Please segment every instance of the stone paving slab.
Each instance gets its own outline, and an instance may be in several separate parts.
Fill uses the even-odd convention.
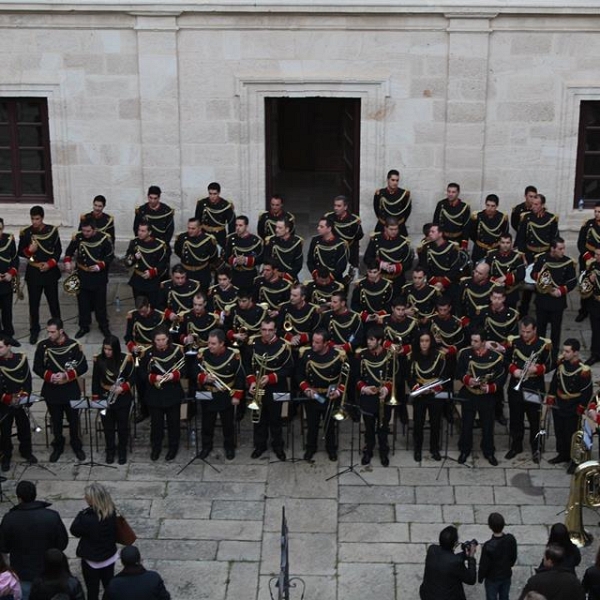
[[[160,528],[160,536],[164,539],[171,539],[175,540],[182,539],[215,540],[239,540],[252,541],[261,539],[262,527],[262,522],[256,521],[229,521],[207,520],[193,520],[191,519],[179,520],[166,519],[162,521]]]
[[[338,598],[373,598],[390,599],[395,597],[395,579],[394,566],[390,564],[371,564],[349,563],[342,560],[338,567]]]
[[[294,532],[336,533],[338,526],[337,502],[333,499],[296,499],[268,498],[266,502],[264,525],[264,531],[280,531],[281,527],[282,507],[285,507],[289,531]]]
[[[396,520],[395,510],[393,505],[373,504],[338,504],[338,519],[340,523],[351,522],[391,523]],[[421,514],[422,512],[419,508],[411,505],[414,508]]]

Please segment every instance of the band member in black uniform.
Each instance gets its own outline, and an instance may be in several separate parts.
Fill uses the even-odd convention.
[[[531,204],[534,198],[537,196],[538,192],[536,187],[530,185],[525,188],[524,195],[524,201],[514,206],[511,211],[510,220],[511,226],[515,232],[515,235],[518,231],[522,214],[531,210]]]
[[[94,362],[92,378],[92,394],[94,399],[107,399],[107,406],[106,411],[100,411],[104,432],[106,448],[106,464],[113,464],[117,453],[118,459],[118,464],[125,464],[127,460],[127,450],[129,438],[129,418],[133,397],[132,392],[135,367],[132,355],[121,352],[121,347],[118,337],[110,335],[103,340],[101,353],[94,358]],[[118,445],[115,443],[118,434]]]
[[[296,350],[302,346],[308,345],[312,334],[317,328],[321,318],[317,306],[308,302],[306,296],[306,287],[301,284],[294,284],[290,290],[290,299],[288,303],[281,304],[277,320],[278,326],[278,334]]]
[[[579,355],[580,343],[577,339],[569,338],[563,343],[563,351],[549,387],[549,394],[546,401],[555,406],[552,411],[556,438],[556,445],[557,455],[548,461],[551,464],[570,463],[568,472],[574,472],[576,465],[571,462],[571,444],[572,436],[578,430],[580,416],[584,411],[592,397],[593,385],[590,368],[582,362]]]
[[[27,355],[12,352],[10,336],[0,334],[0,449],[2,453],[1,466],[2,471],[9,471],[13,448],[12,439],[12,422],[16,422],[17,435],[19,442],[19,452],[24,459],[33,465],[38,462],[32,451],[31,427],[27,412],[18,403],[21,398],[31,395],[32,381]]]
[[[185,376],[185,358],[181,347],[171,343],[169,330],[163,325],[154,330],[152,336],[153,342],[152,347],[145,352],[140,361],[140,370],[148,383],[145,398],[150,413],[151,425],[150,437],[151,447],[151,453],[150,457],[152,461],[158,460],[162,449],[165,419],[167,427],[168,449],[165,459],[169,461],[173,460],[178,453],[180,438],[180,405],[185,396],[181,381]]]
[[[237,301],[239,289],[233,285],[231,268],[227,265],[222,265],[217,272],[217,284],[211,287],[208,294],[209,308],[212,312],[223,313],[227,313],[227,307],[234,305]],[[251,287],[246,289],[251,289]]]
[[[264,241],[268,237],[275,235],[275,223],[279,220],[286,220],[290,225],[290,231],[293,235],[295,231],[295,218],[293,214],[285,210],[283,198],[277,194],[273,194],[269,203],[269,210],[261,213],[258,220],[257,227],[257,234]]]
[[[460,312],[461,316],[467,317],[470,323],[476,319],[479,312],[489,304],[489,296],[494,285],[490,280],[490,265],[484,262],[480,262],[475,266],[471,277],[462,278],[460,283],[459,302]]]
[[[532,276],[536,283],[537,294],[535,300],[538,332],[540,336],[545,337],[548,324],[550,325],[551,331],[550,337],[556,355],[559,347],[563,313],[567,306],[566,295],[576,287],[577,281],[575,262],[565,255],[565,243],[562,238],[558,237],[551,241],[550,251],[537,257],[533,267]]]
[[[174,341],[178,339],[181,332],[180,326],[183,319],[183,313],[191,309],[193,304],[193,298],[200,290],[200,284],[196,281],[187,279],[186,271],[181,264],[177,264],[171,270],[171,280],[161,283],[161,300],[159,307],[164,313],[165,321],[171,324],[171,332],[175,334]]]
[[[323,268],[318,269],[313,280],[305,282],[308,301],[318,306],[321,313],[322,311],[329,310],[331,297],[333,293],[338,292],[344,293],[345,287],[343,283],[331,279],[328,270]]]
[[[373,202],[374,211],[378,221],[374,232],[379,232],[383,230],[387,217],[395,217],[398,221],[400,234],[404,237],[408,236],[406,224],[412,210],[410,191],[399,187],[400,175],[399,170],[391,169],[387,175],[387,187],[375,191]]]
[[[327,331],[323,329],[316,329],[312,337],[312,346],[303,350],[297,366],[297,377],[301,391],[308,399],[304,405],[307,419],[307,438],[304,459],[310,462],[318,448],[318,436],[320,421],[324,421],[324,433],[326,450],[331,461],[337,461],[336,419],[332,416],[335,410],[339,409],[338,400],[344,395],[346,382],[342,376],[342,367],[347,360],[345,353],[329,345],[330,337]]]
[[[16,244],[13,235],[4,232],[4,220],[0,217],[0,309],[1,315],[2,333],[10,338],[10,345],[17,347],[21,345],[18,341],[14,339],[15,332],[13,322],[13,294],[15,290],[20,284],[18,278],[19,261]],[[18,294],[22,292],[17,290]]]
[[[62,319],[52,318],[47,323],[47,339],[38,343],[35,352],[33,370],[36,375],[43,379],[41,394],[47,405],[51,420],[54,439],[52,443],[53,450],[49,458],[50,462],[56,462],[64,451],[65,439],[63,435],[63,416],[66,416],[69,425],[70,443],[75,455],[79,461],[85,460],[85,454],[82,448],[82,442],[79,436],[79,425],[78,410],[71,407],[70,401],[81,400],[82,394],[78,378],[84,375],[88,369],[87,361],[80,345],[68,337],[63,328]]]
[[[335,197],[333,201],[333,211],[326,213],[324,217],[333,220],[334,234],[343,240],[346,244],[348,248],[348,258],[349,264],[357,270],[359,266],[359,259],[360,241],[364,236],[360,217],[350,212],[348,200],[346,196],[341,195]]]
[[[302,268],[303,264],[303,238],[291,233],[291,224],[283,218],[275,222],[275,235],[265,238],[264,255],[265,263],[271,259],[277,261],[282,267],[284,273],[288,275],[295,281],[298,279],[298,275]]]
[[[227,338],[234,346],[242,348],[242,357],[245,365],[249,364],[249,357],[248,353],[251,348],[247,345],[250,338],[255,335],[259,334],[262,321],[268,316],[267,309],[254,303],[252,290],[240,290],[238,294],[237,303],[229,312],[225,319],[224,326],[227,332]]]
[[[134,299],[140,296],[148,297],[152,306],[158,306],[160,302],[160,282],[164,277],[168,267],[168,249],[164,242],[154,237],[148,222],[142,220],[138,226],[138,236],[130,241],[126,254],[126,262],[133,270],[128,284],[132,287]]]
[[[584,279],[589,290],[585,292],[589,299],[589,313],[591,329],[591,337],[590,356],[586,363],[589,367],[600,360],[600,247],[594,251],[594,258],[588,262]],[[585,290],[580,283],[580,294]]]
[[[370,463],[377,439],[381,464],[385,467],[389,466],[389,447],[388,443],[389,423],[391,416],[391,408],[388,403],[392,390],[391,372],[393,367],[391,363],[395,358],[394,353],[383,348],[384,330],[379,326],[372,326],[366,334],[367,347],[359,351],[356,356],[358,363],[357,374],[358,372],[357,390],[359,406],[363,417],[365,442],[361,464],[366,465]]]
[[[288,391],[288,385],[287,378],[291,376],[293,369],[292,355],[289,345],[279,338],[276,333],[276,324],[274,319],[267,317],[262,321],[260,328],[260,335],[254,339],[251,347],[252,351],[246,377],[249,395],[259,407],[258,421],[254,426],[254,449],[251,458],[259,458],[267,449],[270,434],[272,448],[279,460],[285,461],[286,457],[283,447],[282,424],[282,403],[274,400],[274,393]]]
[[[405,276],[406,271],[412,267],[414,255],[410,246],[410,242],[407,238],[400,235],[397,219],[393,217],[387,217],[383,232],[373,233],[364,255],[365,264],[374,261],[378,262],[384,278],[388,279],[393,285],[394,294],[399,294],[406,281]]]
[[[145,222],[149,224],[153,237],[164,242],[170,255],[170,244],[174,231],[174,209],[165,204],[160,201],[161,193],[160,187],[156,186],[150,186],[148,190],[146,203],[136,208],[133,229],[134,235],[138,233],[140,223]]]
[[[536,320],[530,317],[523,317],[520,322],[519,329],[519,337],[510,337],[506,360],[510,377],[508,392],[509,407],[510,411],[509,429],[511,441],[510,448],[505,457],[510,460],[523,451],[524,427],[524,418],[526,414],[530,428],[529,439],[534,463],[538,464],[541,458],[538,448],[537,440],[540,427],[540,405],[525,401],[523,395],[523,389],[545,393],[544,375],[550,367],[552,346],[550,341],[538,336]],[[520,383],[519,389],[515,391],[515,386]]]
[[[233,285],[239,288],[247,288],[252,287],[254,279],[258,276],[257,267],[262,263],[263,255],[263,240],[257,236],[249,232],[248,227],[249,222],[248,217],[244,215],[236,216],[235,223],[235,233],[231,234],[227,236],[224,254],[224,259],[231,268],[232,278]]]
[[[73,238],[66,250],[64,261],[66,273],[76,273],[79,281],[79,292],[77,296],[79,328],[74,338],[78,339],[89,333],[93,310],[100,329],[105,337],[110,335],[109,324],[107,313],[107,297],[108,271],[114,256],[112,241],[108,235],[98,231],[93,220],[89,219],[81,224],[81,229]]]
[[[180,331],[179,342],[187,348],[192,347],[196,350],[207,346],[210,332],[214,329],[220,327],[220,320],[218,314],[211,312],[207,310],[208,303],[206,295],[202,292],[198,292],[193,296],[192,309],[184,312],[182,316]]]
[[[389,314],[390,304],[393,294],[392,284],[382,276],[379,264],[376,260],[371,260],[367,265],[366,277],[357,281],[353,290],[351,302],[351,309],[361,314],[361,319],[365,322],[380,321],[384,315]]]
[[[183,266],[187,273],[189,279],[198,281],[202,287],[202,291],[207,292],[211,284],[212,279],[211,266],[217,258],[218,251],[216,238],[212,235],[203,231],[199,220],[195,217],[189,219],[187,225],[187,231],[179,234],[176,239],[174,246],[174,254],[179,257]]]
[[[263,268],[262,275],[257,278],[254,283],[254,298],[256,302],[266,302],[269,306],[269,315],[272,317],[277,317],[281,305],[289,301],[291,288],[292,284],[289,279],[283,277],[282,269],[280,264],[273,260],[266,260]]]
[[[48,302],[50,313],[53,318],[60,318],[60,307],[58,297],[58,282],[60,275],[58,264],[62,251],[58,228],[44,223],[44,209],[40,206],[33,206],[30,210],[31,226],[21,230],[18,247],[18,254],[28,260],[25,275],[25,280],[27,284],[29,303],[30,331],[29,344],[35,344],[38,339],[40,330],[39,315],[39,309],[42,291]]]
[[[223,432],[225,454],[226,460],[233,460],[235,456],[234,406],[238,406],[243,396],[244,382],[244,374],[240,357],[239,350],[227,348],[225,344],[226,340],[225,333],[220,329],[214,329],[209,334],[207,347],[199,351],[195,369],[199,388],[212,393],[212,400],[201,401],[202,419],[200,459],[205,459],[212,452],[215,424],[219,415]]]
[[[524,256],[521,252],[514,250],[512,236],[509,232],[500,236],[498,248],[489,252],[486,256],[485,260],[490,266],[490,279],[497,285],[501,285],[505,287],[507,304],[512,308],[516,308],[519,300],[519,291],[522,283],[525,277],[525,272],[527,264]]]
[[[441,419],[445,400],[441,398],[436,398],[435,395],[443,390],[442,382],[446,371],[446,363],[444,354],[439,351],[433,335],[428,330],[421,330],[415,338],[408,360],[409,370],[407,380],[411,391],[415,391],[422,387],[438,382],[439,384],[413,398],[414,424],[414,460],[419,463],[422,459],[423,432],[426,414],[429,411],[430,433],[430,452],[433,460],[440,461]]]
[[[558,217],[547,211],[545,206],[546,200],[545,195],[539,194],[530,202],[530,211],[522,213],[515,244],[518,250],[523,253],[528,264],[534,263],[537,254],[549,252],[552,240],[559,236]],[[521,304],[519,309],[522,316],[528,313],[532,295],[532,291],[523,289]]]
[[[498,211],[499,197],[495,194],[490,194],[486,197],[485,204],[485,209],[481,211],[472,213],[469,225],[469,236],[473,242],[472,257],[473,263],[476,263],[484,258],[488,252],[495,250],[498,246],[499,238],[501,234],[508,233],[509,224],[507,215]]]
[[[226,238],[227,234],[233,233],[235,225],[235,211],[233,203],[225,199],[220,196],[221,188],[220,184],[216,182],[211,182],[208,186],[208,196],[196,202],[195,217],[200,222],[203,231],[214,236],[222,250],[225,248]]]
[[[583,224],[579,232],[577,245],[579,253],[579,269],[580,273],[584,272],[588,261],[594,258],[594,251],[600,247],[600,202],[596,202],[594,208],[594,218],[586,220]],[[588,307],[589,302],[582,298],[579,312],[575,320],[577,322],[583,322],[588,315]]]
[[[334,227],[333,220],[323,216],[319,221],[317,227],[318,235],[313,237],[311,241],[307,257],[307,266],[314,278],[316,270],[321,267],[327,268],[333,279],[341,281],[346,273],[348,266],[348,249],[346,244],[343,239],[334,234]]]
[[[432,317],[429,324],[439,350],[443,352],[446,356],[447,360],[451,357],[455,357],[460,349],[466,345],[465,327],[467,323],[452,314],[452,304],[449,298],[445,296],[441,296],[437,299],[436,306],[436,312]],[[453,366],[453,362],[448,363]]]
[[[458,394],[462,399],[462,429],[459,441],[459,463],[464,464],[472,451],[473,443],[473,428],[476,413],[479,417],[482,429],[482,435],[481,446],[484,456],[492,466],[497,466],[498,462],[495,456],[494,435],[495,392],[503,387],[506,377],[503,356],[499,353],[486,347],[486,338],[484,330],[480,329],[471,333],[471,343],[470,348],[463,348],[458,355],[456,372],[454,378],[459,380],[463,385]]]
[[[93,200],[93,208],[91,212],[86,213],[82,213],[80,217],[79,230],[81,230],[83,222],[92,219],[98,232],[108,235],[114,247],[116,238],[115,231],[114,217],[104,212],[106,204],[106,198],[102,195],[96,195]]]
[[[440,292],[433,286],[429,284],[427,274],[424,268],[418,265],[412,270],[412,283],[407,283],[402,289],[402,296],[406,297],[407,303],[407,314],[417,319],[420,325],[426,325],[434,314],[436,309],[436,302]]]
[[[148,298],[140,295],[135,301],[136,308],[128,312],[124,339],[130,352],[133,356],[137,364],[145,351],[153,344],[152,332],[165,322],[163,313],[153,308]],[[136,422],[142,422],[149,414],[145,399],[147,384],[147,377],[137,368],[135,377],[137,395],[138,411]]]
[[[344,292],[335,292],[331,298],[331,310],[322,314],[321,326],[329,332],[332,344],[344,350],[347,354],[352,355],[356,350],[364,342],[364,333],[362,321],[359,313],[352,311],[347,308],[347,300]]]
[[[438,202],[434,211],[433,222],[439,224],[447,240],[455,242],[462,249],[466,250],[468,246],[468,230],[471,213],[470,206],[464,202],[459,198],[460,192],[460,186],[456,183],[449,183],[447,187],[447,197]]]

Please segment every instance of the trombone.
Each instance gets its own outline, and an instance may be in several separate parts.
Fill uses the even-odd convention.
[[[346,402],[348,382],[350,374],[350,364],[346,362],[342,364],[337,384],[333,389],[339,389],[342,385],[342,394],[339,405],[335,411],[333,410],[334,402],[331,398],[325,415],[324,424],[324,435],[326,435],[332,418],[337,422],[345,420],[348,416],[345,406]]]
[[[265,374],[267,364],[268,354],[264,353],[258,362],[259,364],[259,368],[256,373],[256,378],[255,387],[251,402],[248,404],[247,408],[253,412],[252,417],[252,421],[255,425],[260,421],[262,410],[262,404],[265,393],[265,389],[261,382],[262,379]]]

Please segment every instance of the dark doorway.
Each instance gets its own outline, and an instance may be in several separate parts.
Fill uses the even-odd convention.
[[[316,234],[316,225],[320,216],[331,209],[333,197],[342,193],[349,198],[353,212],[358,212],[359,204],[358,194],[360,175],[360,99],[311,97],[307,98],[286,98],[265,98],[266,124],[266,178],[267,204],[272,194],[278,193],[283,196],[286,208],[296,216],[298,234],[306,238]]]

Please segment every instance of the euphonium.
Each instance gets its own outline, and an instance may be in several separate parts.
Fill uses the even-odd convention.
[[[265,394],[265,390],[261,382],[262,379],[265,374],[268,356],[265,352],[259,360],[259,368],[256,373],[256,380],[251,402],[248,404],[247,408],[253,411],[252,418],[252,423],[258,423],[260,420],[262,409],[263,398]]]
[[[553,281],[552,276],[546,264],[544,264],[538,275],[536,283],[536,289],[539,293],[546,294],[550,294],[555,286]]]
[[[571,480],[570,492],[566,508],[565,526],[567,527],[571,541],[579,548],[590,544],[594,537],[584,529],[582,514],[582,507],[596,508],[600,507],[600,462],[590,460],[583,463],[578,466]]]

